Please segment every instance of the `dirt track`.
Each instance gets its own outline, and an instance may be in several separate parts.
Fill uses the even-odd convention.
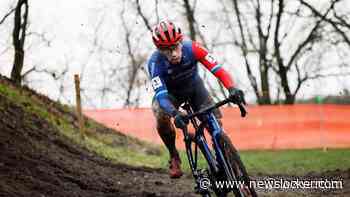
[[[24,111],[22,107],[12,103],[7,98],[0,94],[0,196],[8,197],[15,196],[31,196],[35,197],[60,196],[67,196],[72,197],[77,196],[92,197],[105,196],[197,196],[193,194],[193,181],[189,175],[177,180],[170,180],[165,170],[159,169],[143,168],[139,168],[118,164],[114,164],[104,159],[93,154],[69,141],[68,139],[59,135],[55,127],[51,125],[37,116]],[[350,171],[342,172],[329,172],[325,175],[344,177],[345,189],[336,191],[336,193],[323,193],[319,190],[312,193],[300,193],[300,195],[307,196],[320,196],[334,194],[341,196],[345,196],[350,194]],[[292,193],[260,193],[266,196],[296,196]],[[325,176],[323,175],[310,175],[316,177]]]
[[[0,111],[0,196],[190,196],[192,191],[188,184],[191,184],[190,179],[184,179],[180,181],[170,180],[164,170],[144,168],[136,168],[123,165],[117,165],[98,157],[71,143],[61,136],[57,134],[58,132],[45,121],[32,114],[25,113],[21,107],[16,106],[11,103],[4,97],[0,95],[0,105],[6,107],[5,110]]]

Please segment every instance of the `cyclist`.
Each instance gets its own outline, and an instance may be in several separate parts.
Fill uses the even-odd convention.
[[[183,117],[185,115],[178,111],[178,107],[185,101],[189,102],[194,111],[198,110],[213,103],[212,99],[205,87],[202,80],[199,76],[198,71],[197,62],[199,62],[220,80],[223,85],[228,89],[230,96],[234,96],[238,102],[244,103],[244,95],[242,91],[235,87],[232,79],[228,73],[217,62],[199,43],[189,40],[185,40],[180,28],[176,26],[173,22],[166,20],[156,25],[152,30],[152,38],[157,50],[151,56],[148,62],[148,70],[151,80],[152,86],[155,92],[152,103],[152,107],[153,113],[156,119],[156,125],[158,133],[168,150],[170,155],[169,165],[169,172],[170,178],[178,178],[182,176],[181,163],[180,157],[175,145],[175,129],[170,119],[174,117],[174,125],[178,128],[182,128],[186,126],[187,122]],[[214,113],[218,120],[222,117],[221,112],[217,109]]]

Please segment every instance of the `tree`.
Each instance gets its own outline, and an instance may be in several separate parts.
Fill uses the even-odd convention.
[[[127,51],[129,62],[128,68],[128,73],[127,77],[128,77],[126,86],[124,86],[124,91],[126,92],[126,96],[124,106],[130,106],[132,105],[137,106],[138,104],[140,95],[137,96],[133,101],[131,97],[132,96],[132,92],[136,89],[138,76],[139,72],[141,71],[142,65],[145,60],[144,58],[138,57],[137,56],[134,52],[131,41],[132,38],[131,31],[126,23],[125,10],[123,9],[121,13],[122,25],[125,31],[125,42],[127,47]],[[149,30],[150,27],[146,19],[144,17],[144,21]]]
[[[17,7],[16,5],[15,11],[14,26],[12,35],[13,39],[13,44],[15,52],[14,55],[14,62],[13,67],[11,73],[11,79],[18,85],[20,85],[22,80],[21,73],[23,68],[23,64],[25,55],[24,48],[28,18],[28,1],[26,0],[18,0]]]
[[[283,91],[285,104],[290,104],[294,103],[297,94],[305,82],[325,75],[320,74],[322,70],[320,61],[325,53],[321,45],[325,45],[330,36],[321,33],[330,28],[326,25],[331,24],[336,31],[336,39],[342,38],[346,42],[349,40],[339,26],[348,28],[344,18],[335,21],[336,17],[334,9],[334,5],[342,1],[336,0],[322,4],[325,11],[318,10],[302,0],[298,1],[273,0],[269,1],[255,0],[244,1],[231,0],[234,13],[235,20],[232,22],[230,13],[225,5],[225,1],[221,0],[226,18],[230,23],[229,27],[233,33],[233,42],[241,51],[244,60],[248,78],[259,104],[272,104],[272,96],[271,89],[278,94],[277,102],[279,102],[279,92]],[[332,72],[329,76],[338,75]],[[234,28],[238,26],[238,31]],[[292,34],[298,31],[297,34]],[[308,11],[311,10],[313,14]]]

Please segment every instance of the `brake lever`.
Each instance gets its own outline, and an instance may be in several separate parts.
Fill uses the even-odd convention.
[[[240,109],[241,117],[245,117],[247,114],[247,112],[245,108],[242,103],[237,102],[235,99],[236,98],[231,97],[229,98],[232,103],[238,105],[239,109]]]
[[[244,106],[240,103],[238,104],[237,104],[239,108],[241,113],[241,117],[245,117],[247,114],[247,112]]]

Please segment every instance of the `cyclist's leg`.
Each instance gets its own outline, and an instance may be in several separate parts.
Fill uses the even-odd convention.
[[[215,103],[214,102],[208,91],[205,87],[202,81],[199,81],[196,85],[190,99],[190,103],[195,112],[203,108],[211,105]],[[218,109],[213,110],[214,115],[216,118],[220,126],[222,126],[221,117],[222,119],[222,114],[220,110],[221,109],[216,108]],[[204,117],[198,117],[201,119]]]
[[[170,163],[169,169],[170,167],[169,172],[170,178],[177,178],[182,177],[183,173],[181,169],[181,160],[179,156],[179,154],[176,148],[175,141],[176,136],[175,129],[174,125],[171,122],[171,118],[160,106],[157,100],[155,98],[152,103],[152,107],[155,118],[156,118],[157,130],[163,142],[167,148],[169,152],[170,156],[169,165]],[[174,107],[178,107],[177,103],[173,100]]]
[[[176,135],[174,126],[171,122],[171,118],[160,106],[157,100],[153,98],[152,105],[152,110],[154,115],[156,119],[156,127],[157,131],[163,142],[166,146],[169,152],[171,159],[172,157],[176,157],[178,156],[178,152],[175,145],[175,139]]]

